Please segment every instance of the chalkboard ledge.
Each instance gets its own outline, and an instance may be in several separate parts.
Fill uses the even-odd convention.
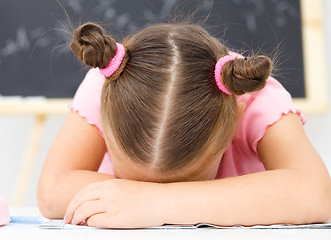
[[[10,97],[0,97],[0,114],[3,115],[64,115],[69,113],[68,105],[72,99],[50,99],[42,98],[36,97],[38,98]]]

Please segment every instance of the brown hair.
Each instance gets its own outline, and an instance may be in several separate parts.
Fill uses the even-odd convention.
[[[269,58],[264,56],[234,60],[225,64],[222,71],[222,80],[226,87],[233,95],[227,95],[219,91],[214,80],[214,68],[218,59],[228,54],[229,50],[215,38],[211,36],[201,26],[186,24],[162,24],[147,28],[130,37],[124,39],[122,43],[126,51],[124,60],[116,73],[105,81],[102,92],[101,101],[101,123],[106,140],[111,133],[125,154],[134,161],[146,166],[152,167],[156,171],[164,173],[181,168],[199,159],[210,144],[216,142],[215,153],[224,150],[233,137],[235,132],[237,119],[237,107],[234,95],[238,95],[262,89],[271,70],[272,64]],[[103,68],[107,66],[116,52],[116,42],[112,37],[107,35],[101,27],[93,23],[86,23],[77,28],[74,32],[71,47],[74,54],[88,66]]]

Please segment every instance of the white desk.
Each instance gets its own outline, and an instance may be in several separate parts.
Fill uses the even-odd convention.
[[[73,240],[77,239],[82,240],[86,239],[91,240],[101,240],[105,239],[120,240],[124,239],[147,240],[179,239],[183,240],[187,239],[192,240],[201,240],[216,239],[220,240],[227,239],[262,240],[271,240],[278,239],[285,240],[289,239],[294,240],[312,240],[316,239],[321,240],[331,240],[331,229],[247,229],[170,229],[159,230],[155,229],[127,230],[106,230],[102,229],[98,230],[92,229],[85,230],[79,229],[70,229],[63,230],[53,229],[42,229],[36,224],[8,224],[0,228],[0,240],[21,240],[25,239],[38,240],[50,240],[55,239],[66,240],[68,239]],[[35,209],[11,209],[11,214],[16,215],[20,214],[21,216],[29,214],[29,216],[36,216],[40,213]]]

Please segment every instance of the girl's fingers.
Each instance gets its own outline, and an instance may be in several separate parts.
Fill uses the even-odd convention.
[[[111,226],[109,224],[109,220],[106,213],[101,213],[99,214],[91,215],[90,217],[86,219],[86,224],[91,227],[109,228],[117,228],[119,227]]]
[[[76,224],[77,225],[82,223],[87,219],[92,216],[96,214],[104,213],[105,211],[104,205],[102,205],[102,201],[98,200],[91,200],[93,201],[88,201],[81,204],[76,210],[73,215],[72,220],[72,224]]]
[[[65,214],[64,221],[66,224],[70,224],[72,221],[75,213],[78,208],[83,205],[84,201],[78,200],[73,199],[70,203],[67,209]],[[85,202],[94,201],[96,201],[100,199],[98,198],[90,198],[87,200]]]
[[[67,208],[66,211],[64,219],[64,222],[68,224],[72,222],[72,218],[76,209],[80,206],[85,202],[96,200],[98,200],[100,197],[100,192],[96,189],[94,189],[88,186],[77,193],[73,198]]]
[[[115,213],[111,212],[103,212],[105,213],[100,213],[92,215],[88,218],[85,221],[88,226],[93,227],[105,228],[120,229],[132,229],[150,227],[155,226],[155,224],[145,223],[145,219],[134,219],[137,217],[131,216],[127,217],[119,216]]]

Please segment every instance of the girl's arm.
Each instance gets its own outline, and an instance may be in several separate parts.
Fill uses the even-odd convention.
[[[285,223],[298,224],[327,221],[331,216],[331,184],[329,175],[321,159],[305,135],[301,122],[298,116],[294,114],[288,114],[275,124],[269,127],[265,135],[258,145],[258,151],[267,171],[224,179],[208,181],[171,183],[163,184],[138,182],[119,179],[107,181],[90,185],[78,193],[68,207],[66,214],[66,221],[78,224],[86,220],[89,225],[104,227],[146,227],[165,223],[178,224],[194,224],[200,222],[210,223],[220,225],[247,225]]]
[[[51,147],[46,158],[39,181],[38,192],[38,201],[39,207],[43,215],[49,218],[62,218],[69,203],[76,192],[84,186],[92,182],[102,181],[114,178],[113,176],[99,173],[96,172],[100,165],[106,150],[105,142],[99,133],[97,128],[89,124],[80,116],[77,113],[71,112]]]
[[[192,183],[170,184],[166,187],[170,196],[180,196],[181,202],[168,202],[167,207],[169,212],[178,213],[182,214],[170,214],[166,221],[171,223],[206,222],[222,225],[233,225],[240,224],[245,225],[264,224],[285,223],[298,224],[328,221],[331,217],[331,186],[330,177],[324,164],[306,136],[299,118],[296,114],[289,114],[273,125],[268,128],[265,135],[258,145],[258,151],[267,171],[253,174],[213,181]]]

